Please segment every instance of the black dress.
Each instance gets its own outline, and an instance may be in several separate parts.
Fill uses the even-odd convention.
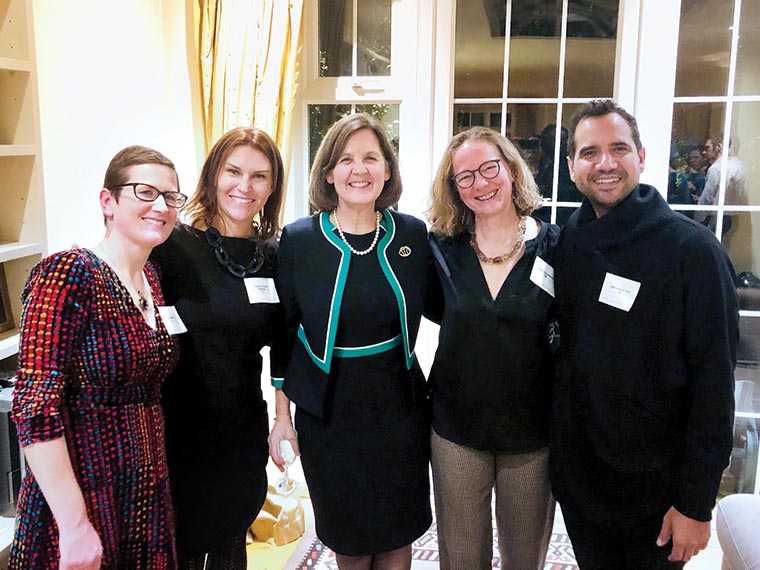
[[[235,536],[241,536],[257,515],[264,501],[267,489],[266,466],[268,458],[268,418],[261,388],[262,348],[273,343],[282,315],[280,304],[249,303],[243,280],[230,274],[217,260],[202,231],[183,226],[173,232],[169,240],[154,250],[153,258],[160,267],[166,304],[175,306],[189,332],[180,335],[180,362],[164,384],[162,401],[166,419],[166,442],[170,479],[175,510],[178,548],[182,557],[196,556],[214,549]],[[249,239],[224,237],[223,245],[231,259],[245,265],[254,253],[256,245]],[[273,278],[276,269],[273,249],[256,277]],[[272,350],[272,370],[276,367],[276,352]]]
[[[331,368],[324,416],[322,420],[298,407],[295,418],[303,467],[315,512],[317,536],[338,554],[356,556],[384,552],[405,546],[419,537],[431,525],[430,496],[428,473],[429,447],[429,423],[424,401],[414,400],[402,346],[378,354],[353,358],[335,357]],[[352,257],[343,297],[336,339],[336,347],[365,346],[391,338],[401,333],[397,301],[373,251],[370,255]],[[374,234],[360,236],[348,235],[349,242],[359,251],[369,247]]]

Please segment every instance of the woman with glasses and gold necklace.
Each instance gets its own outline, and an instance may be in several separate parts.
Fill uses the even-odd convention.
[[[553,373],[554,303],[552,257],[559,235],[558,227],[529,217],[542,200],[530,171],[514,145],[498,133],[479,126],[457,134],[448,144],[434,182],[429,217],[432,225],[431,242],[443,289],[445,302],[437,350],[430,376],[433,395],[432,465],[441,569],[490,569],[492,556],[492,494],[496,494],[496,521],[502,568],[543,569],[553,523],[554,503],[549,484],[548,443],[551,386]]]
[[[9,566],[14,569],[100,569],[133,568],[174,569],[176,564],[172,510],[164,445],[164,426],[160,403],[160,384],[177,360],[177,344],[159,313],[164,304],[156,271],[147,260],[152,249],[168,238],[185,197],[179,192],[177,175],[173,163],[153,149],[135,146],[119,151],[109,164],[99,198],[106,228],[104,240],[94,249],[73,249],[53,254],[34,267],[24,290],[17,379],[11,412],[28,465],[17,503],[16,529]]]
[[[271,345],[272,378],[282,377],[282,361],[276,340],[277,330],[285,331],[273,279],[276,271],[276,250],[284,183],[283,163],[277,146],[267,133],[252,127],[238,127],[223,135],[213,147],[204,163],[196,190],[185,211],[190,224],[177,227],[168,241],[152,255],[162,271],[162,285],[168,303],[176,309],[178,324],[188,331],[180,334],[180,362],[165,383],[163,400],[167,429],[167,450],[176,518],[179,569],[246,569],[246,530],[260,511],[266,497],[269,424],[261,387],[262,363],[261,349]]]
[[[401,569],[411,567],[411,543],[426,531],[431,522],[428,474],[429,429],[424,378],[415,357],[414,346],[427,294],[428,276],[435,278],[424,222],[389,208],[398,201],[402,188],[395,154],[382,124],[365,113],[343,118],[332,126],[320,145],[311,171],[310,198],[318,213],[286,226],[281,241],[277,288],[285,310],[293,348],[282,388],[276,392],[276,418],[269,441],[273,461],[280,467],[284,463],[278,444],[285,438],[295,443],[296,434],[290,418],[290,399],[296,403],[295,427],[306,481],[314,507],[317,536],[336,553],[339,569]]]

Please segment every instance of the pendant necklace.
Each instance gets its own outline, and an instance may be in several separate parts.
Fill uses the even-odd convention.
[[[134,303],[141,313],[146,313],[149,309],[151,305],[150,290],[144,271],[141,271],[142,282],[142,289],[137,288],[131,281],[125,278],[124,274],[111,259],[106,250],[102,244],[93,249],[98,251],[100,257],[108,264],[127,290]]]

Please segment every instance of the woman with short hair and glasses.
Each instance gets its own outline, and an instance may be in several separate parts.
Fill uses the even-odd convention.
[[[17,504],[16,527],[9,568],[18,569],[176,568],[173,519],[164,442],[164,425],[160,402],[160,383],[176,362],[178,346],[157,310],[164,304],[157,273],[148,259],[152,249],[168,238],[184,200],[173,163],[155,150],[133,145],[118,152],[109,165],[99,199],[106,226],[105,239],[94,249],[73,249],[54,254],[35,265],[24,290],[17,378],[11,414],[28,464]]]
[[[180,334],[180,362],[165,383],[163,401],[167,427],[167,450],[175,510],[180,569],[246,569],[246,530],[258,514],[266,498],[269,424],[261,387],[262,363],[261,349],[266,345],[272,346],[270,362],[273,382],[283,377],[283,363],[276,337],[278,330],[284,331],[283,318],[274,287],[278,233],[285,175],[279,149],[268,134],[254,127],[238,127],[224,134],[213,147],[204,163],[196,191],[184,210],[190,224],[178,226],[165,244],[155,250],[152,258],[162,270],[162,285],[168,304],[174,307],[187,332]]]
[[[559,227],[541,222],[530,215],[542,201],[531,173],[515,146],[499,133],[477,126],[455,136],[448,145],[434,180],[429,218],[432,226],[431,243],[443,289],[445,302],[437,351],[430,375],[433,397],[432,465],[441,569],[482,569],[492,567],[492,497],[495,492],[497,532],[503,568],[543,569],[554,518],[554,503],[549,484],[548,443],[551,385],[553,372],[554,304],[552,258],[559,235]]]

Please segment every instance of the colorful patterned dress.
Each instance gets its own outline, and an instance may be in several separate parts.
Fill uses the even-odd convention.
[[[155,570],[176,567],[173,518],[164,445],[164,423],[160,405],[160,383],[177,361],[177,341],[168,334],[156,310],[157,330],[150,328],[113,270],[89,250],[76,249],[49,256],[33,269],[24,291],[19,362],[12,412],[21,446],[65,436],[74,470],[84,497],[90,519],[103,543],[102,568],[148,568]],[[28,470],[19,494],[15,535],[9,568],[37,569],[58,568],[58,531],[53,517],[33,474]],[[145,271],[156,306],[164,304],[155,270],[148,264]]]

